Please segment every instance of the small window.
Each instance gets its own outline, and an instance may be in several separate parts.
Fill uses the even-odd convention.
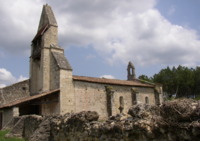
[[[120,113],[123,113],[124,107],[124,100],[123,96],[120,96],[119,99],[119,105],[120,103],[119,109]]]
[[[145,104],[149,104],[149,98],[147,97],[145,97]]]

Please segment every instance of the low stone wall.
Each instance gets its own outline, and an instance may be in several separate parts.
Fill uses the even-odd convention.
[[[165,103],[160,106],[140,105],[136,105],[129,110],[129,115],[122,114],[110,117],[107,121],[98,121],[99,115],[95,112],[87,111],[74,114],[66,114],[62,116],[53,116],[47,117],[31,116],[21,117],[26,119],[22,121],[23,125],[22,132],[22,136],[31,141],[176,141],[198,141],[200,137],[200,123],[198,122],[200,119],[200,105],[197,101],[189,100],[181,100]],[[12,129],[11,133],[14,131]]]

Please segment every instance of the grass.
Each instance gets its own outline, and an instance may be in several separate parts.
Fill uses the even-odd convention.
[[[17,138],[8,138],[4,136],[10,131],[6,130],[7,131],[3,130],[5,131],[0,131],[0,141],[25,141],[25,140]]]

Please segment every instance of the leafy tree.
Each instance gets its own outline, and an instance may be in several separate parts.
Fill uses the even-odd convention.
[[[196,69],[194,71],[194,93],[195,97],[200,97],[200,67],[196,67]]]
[[[153,82],[152,78],[145,75],[140,75],[138,78],[145,81],[152,82]]]
[[[153,81],[156,83],[160,83],[163,84],[163,89],[166,94],[167,92],[167,94],[170,98],[175,92],[173,82],[173,77],[174,77],[172,72],[170,68],[168,66],[166,69],[162,69],[159,73],[154,75],[153,77]]]
[[[190,97],[195,95],[199,95],[200,97],[200,67],[197,67],[196,69],[185,67],[180,65],[177,67],[171,67],[173,68],[168,67],[164,69],[160,70],[160,72],[151,77],[150,78],[144,75],[139,76],[139,78],[144,80],[156,83],[160,83],[163,84],[163,90],[167,95],[168,97],[172,97],[174,94],[177,98],[180,97]]]

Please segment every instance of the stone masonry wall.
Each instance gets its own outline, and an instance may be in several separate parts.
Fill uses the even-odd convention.
[[[76,112],[74,111],[75,107],[75,100],[74,89],[72,77],[72,71],[70,70],[66,70],[60,69],[60,94],[59,98],[60,102],[60,114],[70,113],[72,112]]]
[[[75,111],[78,112],[86,110],[97,111],[101,116],[101,118],[105,118],[108,117],[106,103],[106,97],[105,86],[103,85],[92,83],[83,82],[79,81],[74,81],[75,93]]]
[[[17,123],[11,131],[10,136],[18,136],[20,135],[30,141],[199,141],[200,133],[200,124],[199,122],[200,118],[200,114],[199,110],[200,106],[200,101],[196,101],[189,99],[182,99],[180,100],[170,101],[163,104],[159,106],[153,105],[139,104],[132,106],[129,110],[128,114],[119,114],[112,116],[106,120],[98,120],[99,116],[97,112],[93,111],[83,111],[79,113],[68,113],[64,115],[53,116],[47,117],[36,117],[32,115],[25,117],[21,117],[22,121]],[[18,134],[15,134],[17,130]],[[20,129],[17,127],[22,127]]]
[[[123,113],[127,113],[129,108],[132,106],[132,97],[131,88],[133,88],[134,87],[124,86],[111,85],[99,84],[91,83],[79,81],[74,81],[75,93],[75,111],[78,112],[85,110],[97,111],[100,115],[100,119],[103,119],[108,117],[107,107],[106,86],[111,87],[114,92],[113,96],[112,111],[112,115],[115,115],[120,113],[119,106],[120,108],[120,97],[123,97],[124,102]],[[138,98],[138,103],[145,103],[145,97],[149,97],[149,104],[155,104],[154,88],[141,88],[137,87],[138,91],[139,91]]]
[[[42,49],[41,58],[40,70],[39,74],[40,72],[40,77],[38,78],[39,80],[38,79],[39,84],[38,88],[39,88],[37,93],[42,92],[51,90],[50,89],[50,54],[51,56],[50,51],[50,47],[45,47]]]
[[[13,101],[20,99],[24,97],[28,97],[29,95],[29,80],[27,80],[17,83],[14,84],[0,89],[0,105],[6,104]]]

